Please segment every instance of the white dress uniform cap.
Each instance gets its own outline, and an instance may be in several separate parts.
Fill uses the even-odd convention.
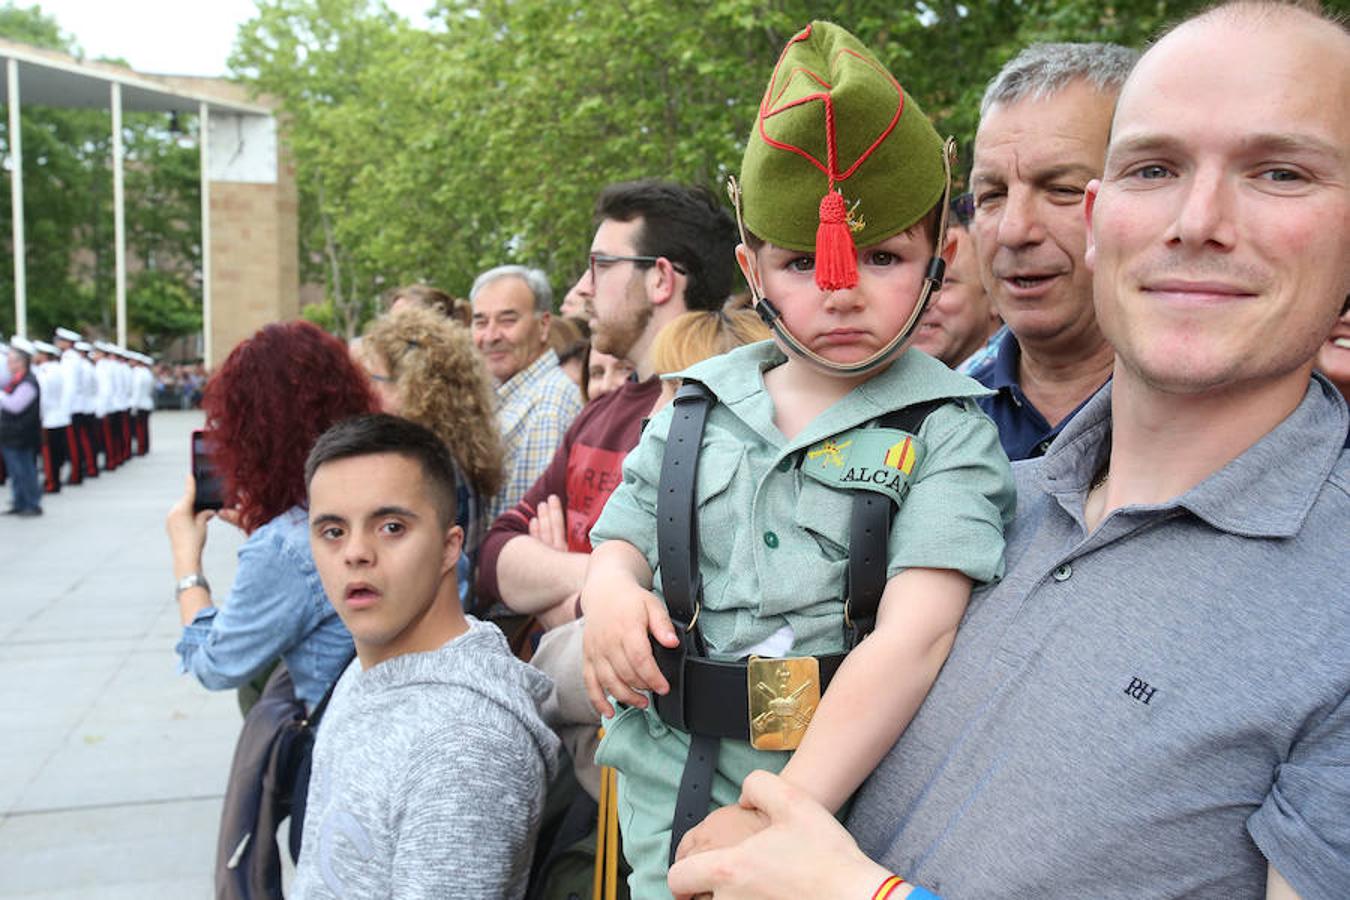
[[[82,352],[90,352],[93,348],[91,344],[85,341],[81,340],[76,342],[75,347],[76,350]]]
[[[36,353],[37,349],[33,343],[25,338],[17,336],[11,337],[10,342],[11,348],[19,351],[30,357]]]
[[[37,351],[54,356],[60,356],[60,350],[54,345],[47,342],[38,340],[33,342]]]
[[[73,342],[77,342],[82,340],[82,336],[73,330],[62,327],[57,327],[54,333],[56,338],[67,340]]]

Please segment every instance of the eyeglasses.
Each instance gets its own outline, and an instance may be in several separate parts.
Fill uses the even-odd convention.
[[[371,381],[384,384],[392,383],[396,380],[393,377],[375,374],[377,373],[367,372],[368,376]]]
[[[591,252],[589,256],[589,270],[592,283],[596,283],[599,274],[619,262],[632,262],[636,265],[647,267],[653,265],[659,260],[665,258],[676,272],[683,275],[687,275],[687,271],[682,264],[664,257],[652,256],[613,255]]]

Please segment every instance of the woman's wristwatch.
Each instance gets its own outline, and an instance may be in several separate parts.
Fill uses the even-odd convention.
[[[201,587],[210,593],[210,587],[204,575],[200,572],[196,572],[185,576],[176,582],[174,596],[176,601],[185,590],[195,587]]]

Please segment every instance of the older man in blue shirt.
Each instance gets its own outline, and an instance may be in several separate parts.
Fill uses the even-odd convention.
[[[1111,113],[1118,91],[1137,54],[1110,44],[1050,44],[1029,46],[991,81],[982,103],[971,181],[975,209],[971,228],[979,258],[981,279],[1008,328],[993,344],[993,353],[967,373],[996,392],[979,403],[997,424],[1004,450],[1013,461],[1042,455],[1064,424],[1109,379],[1113,353],[1097,326],[1093,310],[1091,277],[1084,263],[1086,236],[1081,207],[1087,182],[1102,173]]]

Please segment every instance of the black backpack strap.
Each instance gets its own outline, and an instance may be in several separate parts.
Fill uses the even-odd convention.
[[[356,656],[356,652],[354,648],[352,653],[347,657],[346,661],[340,669],[337,677],[328,687],[325,693],[313,710],[305,717],[304,722],[310,728],[317,729],[336,688],[338,682]]]
[[[294,746],[288,752],[291,768],[290,802],[289,809],[291,824],[289,839],[289,847],[293,861],[299,860],[307,810],[308,788],[311,776],[313,748],[319,726],[339,681],[357,655],[354,647],[339,673],[314,709],[300,721],[294,737]]]
[[[885,562],[894,507],[888,497],[872,491],[857,491],[854,497],[851,514],[847,597],[845,611],[847,646],[851,649],[873,630],[879,605],[887,580]],[[916,436],[929,414],[949,402],[946,398],[909,406],[889,413],[877,420],[879,427],[895,428]]]

